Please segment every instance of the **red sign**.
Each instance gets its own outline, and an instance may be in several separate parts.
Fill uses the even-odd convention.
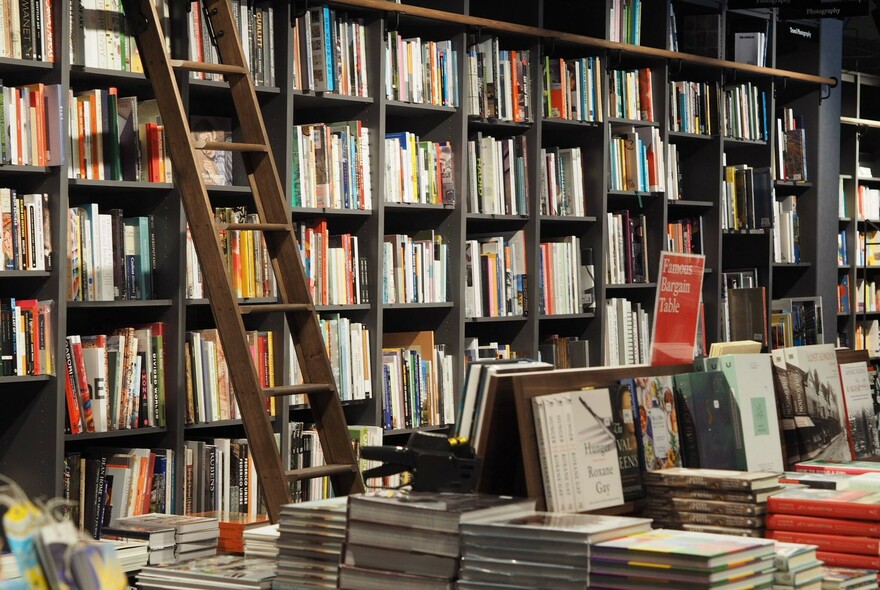
[[[651,365],[684,364],[692,363],[694,356],[694,348],[700,304],[705,262],[704,255],[682,254],[661,251],[659,279],[657,286],[653,321]]]

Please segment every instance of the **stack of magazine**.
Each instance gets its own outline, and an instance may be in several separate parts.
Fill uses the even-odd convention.
[[[118,540],[138,540],[147,541],[149,546],[149,564],[154,565],[178,562],[215,555],[217,551],[219,532],[219,524],[217,518],[171,515],[153,513],[117,519],[113,525],[102,529],[102,538]]]
[[[589,544],[651,530],[650,519],[595,515],[534,512],[510,518],[492,520],[483,523],[463,524],[461,528],[462,555],[459,590],[478,590],[482,588],[508,586],[550,587],[560,589],[578,589],[588,587]]]
[[[137,576],[137,587],[142,590],[154,590],[172,588],[215,590],[219,588],[226,590],[259,590],[271,588],[275,573],[276,563],[272,560],[244,557],[228,554],[192,560],[184,563],[145,567]]]
[[[279,523],[279,536],[277,542],[277,560],[278,566],[276,584],[281,588],[295,587],[336,588],[339,564],[345,532],[347,497],[288,504],[282,507]],[[246,551],[253,546],[249,538],[246,542]]]
[[[278,549],[277,545],[280,533],[278,524],[265,524],[265,525],[245,530],[243,534],[244,551],[245,557],[260,557],[277,559],[278,555]]]

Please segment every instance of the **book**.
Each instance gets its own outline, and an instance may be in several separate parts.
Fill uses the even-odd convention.
[[[841,567],[837,567],[826,564],[823,568],[823,590],[841,590],[849,588],[857,588],[868,587],[876,582],[876,572],[872,570],[862,569],[853,569]]]
[[[778,474],[773,472],[755,472],[694,468],[672,468],[644,474],[646,484],[670,486],[674,488],[687,487],[696,487],[714,490],[747,491],[755,492],[778,487]]]
[[[852,520],[821,516],[808,516],[792,514],[769,514],[766,519],[768,529],[783,531],[871,537],[880,538],[880,523],[864,520]]]
[[[799,488],[785,491],[770,497],[768,501],[768,510],[772,513],[789,514],[807,516],[824,516],[832,518],[843,518],[874,521],[880,520],[880,494],[874,492],[851,490],[825,490],[806,488]]]
[[[876,457],[880,452],[880,437],[874,411],[874,398],[869,377],[867,363],[861,362],[840,364],[839,368],[847,419],[847,432],[851,449],[856,460]]]
[[[473,542],[478,544],[487,543],[490,537],[496,543],[504,544],[509,540],[513,543],[517,540],[528,540],[547,544],[560,543],[565,547],[569,543],[588,545],[615,538],[650,530],[650,519],[592,514],[566,514],[539,512],[533,512],[506,518],[494,518],[487,521],[463,524],[461,530],[465,543]],[[585,546],[579,550],[587,551]]]
[[[859,475],[865,473],[871,473],[880,472],[880,464],[868,461],[845,461],[845,462],[825,460],[812,460],[797,463],[796,468],[798,472],[836,474]]]
[[[778,571],[787,572],[799,569],[816,561],[815,551],[819,548],[815,545],[807,544],[786,542],[777,540],[775,547],[774,565]]]
[[[768,530],[766,536],[777,541],[815,545],[820,551],[834,551],[834,552],[876,556],[880,555],[880,539],[845,535],[799,532]]]
[[[168,584],[193,588],[215,588],[219,585],[228,588],[244,588],[267,589],[271,587],[271,582],[275,575],[276,565],[273,560],[258,558],[250,558],[226,554],[159,566],[149,566],[141,570],[137,576],[138,585],[155,587]]]
[[[671,376],[638,378],[634,380],[635,387],[630,387],[633,394],[633,408],[634,418],[639,426],[639,453],[644,470],[650,471],[683,466],[680,451],[679,423],[676,411],[673,381]]]

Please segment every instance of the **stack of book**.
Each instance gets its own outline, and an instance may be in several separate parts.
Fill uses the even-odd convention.
[[[111,544],[124,572],[129,573],[136,572],[149,564],[149,559],[150,551],[148,542],[139,540],[124,541],[118,540],[107,540],[103,542]]]
[[[774,589],[782,590],[795,589],[801,590],[814,588],[820,590],[823,577],[822,562],[816,558],[816,546],[804,544],[777,542],[775,548],[776,553],[774,561],[777,570],[774,574]]]
[[[352,590],[381,587],[452,589],[457,575],[460,552],[459,529],[461,524],[527,513],[534,509],[534,501],[491,495],[417,492],[380,491],[349,497],[348,519],[343,560],[339,573],[339,587]]]
[[[821,590],[864,590],[877,588],[877,572],[872,570],[846,568],[842,568],[829,566],[823,566],[823,574]]]
[[[829,566],[880,570],[880,493],[854,489],[851,482],[849,488],[844,490],[805,488],[790,489],[771,497],[768,502],[768,524],[767,537],[780,541],[812,544],[818,547],[817,558]]]
[[[769,472],[747,472],[706,469],[674,468],[647,472],[643,475],[647,491],[647,504],[644,515],[654,519],[657,526],[696,532],[720,533],[756,537],[763,536],[768,498],[785,490],[778,484],[778,474]]]
[[[219,532],[218,520],[214,518],[172,515],[152,513],[136,516],[116,519],[111,526],[102,528],[101,538],[123,541],[138,540],[147,541],[149,546],[149,564],[157,564],[174,563],[214,555],[217,551]]]
[[[278,549],[277,545],[280,534],[279,524],[265,524],[261,526],[245,529],[243,533],[244,555],[247,557],[259,557],[277,560],[278,554]]]
[[[194,514],[193,516],[216,518],[219,523],[219,535],[217,547],[220,552],[229,553],[244,553],[245,544],[244,539],[245,532],[251,529],[260,528],[268,522],[268,517],[262,514],[252,515],[241,512],[234,512],[223,510],[215,510]]]
[[[335,588],[345,532],[347,497],[290,504],[282,506],[279,525],[279,536],[277,542],[277,584],[281,587],[330,587]]]
[[[770,540],[697,532],[658,529],[653,531],[595,544],[590,547],[590,588],[615,589],[639,589],[681,587],[704,588],[754,588],[769,587],[775,571],[774,560],[774,542]]]
[[[588,556],[590,544],[635,534],[650,531],[650,519],[580,514],[563,514],[537,512],[509,518],[491,520],[484,523],[463,524],[461,528],[461,547],[462,555],[459,590],[484,588],[483,584],[564,588],[589,586]]]
[[[146,590],[165,588],[180,588],[214,590],[221,588],[231,590],[267,589],[271,587],[275,574],[275,563],[271,560],[256,558],[248,558],[232,555],[218,555],[180,564],[171,564],[162,566],[145,568],[137,574],[137,587]]]

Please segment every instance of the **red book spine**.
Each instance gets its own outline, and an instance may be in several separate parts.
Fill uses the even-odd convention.
[[[840,552],[863,555],[880,556],[880,540],[866,537],[823,534],[768,530],[766,534],[766,538],[789,543],[799,543],[816,545],[819,550]]]
[[[843,567],[861,569],[869,569],[880,570],[880,557],[831,552],[821,551],[817,551],[816,554],[817,559],[823,562],[826,566]]]
[[[146,483],[143,495],[143,500],[140,514],[147,514],[151,512],[150,509],[151,492],[153,485],[153,481],[155,465],[156,455],[155,453],[150,453],[149,459],[147,461]]]
[[[834,474],[861,475],[859,474],[880,472],[880,463],[877,468],[859,467],[850,466],[842,463],[838,464],[818,465],[799,463],[795,467],[797,472],[811,473]]]
[[[148,156],[148,160],[149,182],[163,182],[164,178],[160,169],[160,157],[161,151],[158,127],[157,123],[147,123],[146,128]]]
[[[860,504],[854,502],[825,500],[821,501],[806,500],[801,498],[794,499],[770,497],[768,501],[768,512],[777,513],[802,515],[825,516],[835,518],[842,518],[880,520],[880,505]]]
[[[75,382],[75,386],[80,399],[85,421],[86,432],[95,432],[95,425],[93,413],[91,405],[91,397],[88,385],[81,344],[78,336],[69,336],[68,341],[70,346],[73,363]]]
[[[69,343],[67,343],[65,354],[66,358],[66,375],[65,390],[69,420],[72,434],[78,434],[83,432],[83,427],[82,418],[79,401],[74,392],[73,383],[73,377],[74,373],[72,355]]]
[[[880,537],[880,523],[876,522],[848,520],[831,518],[820,518],[807,516],[780,514],[769,514],[766,519],[766,528],[778,531],[785,531],[842,535],[850,535],[870,537]]]

